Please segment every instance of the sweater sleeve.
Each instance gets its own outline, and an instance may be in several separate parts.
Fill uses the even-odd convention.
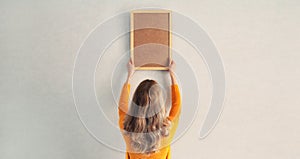
[[[171,122],[172,121],[179,116],[181,109],[181,98],[179,89],[177,84],[173,84],[172,86],[171,84],[172,101],[172,105],[168,118]]]
[[[123,128],[123,122],[125,118],[126,114],[128,110],[128,104],[130,89],[130,84],[124,84],[120,95],[118,111],[119,111],[119,126],[122,130]]]

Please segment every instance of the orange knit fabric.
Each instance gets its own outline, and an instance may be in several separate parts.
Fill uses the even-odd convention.
[[[178,124],[181,107],[181,101],[180,92],[177,84],[173,85],[171,85],[172,101],[172,105],[168,118],[172,123],[171,130],[170,128],[169,136],[164,138],[162,142],[162,148],[157,152],[149,154],[134,153],[130,152],[130,140],[128,136],[123,135],[124,140],[125,140],[127,152],[125,158],[128,159],[169,159],[171,158],[170,149],[170,144],[176,131]],[[123,125],[124,119],[128,110],[128,104],[130,89],[130,84],[124,84],[120,97],[119,106],[119,125],[121,132],[123,129]]]

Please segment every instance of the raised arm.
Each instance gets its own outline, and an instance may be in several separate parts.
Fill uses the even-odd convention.
[[[180,93],[177,82],[174,71],[175,69],[175,62],[173,61],[171,61],[169,68],[170,76],[172,84],[171,87],[172,102],[172,106],[169,114],[168,119],[172,121],[179,116],[181,109],[181,98]]]
[[[123,128],[123,124],[122,124],[126,114],[128,110],[128,104],[130,89],[130,84],[129,82],[131,78],[135,71],[134,67],[131,60],[130,60],[127,66],[128,68],[128,74],[127,79],[124,84],[120,95],[119,106],[119,125],[122,130]]]

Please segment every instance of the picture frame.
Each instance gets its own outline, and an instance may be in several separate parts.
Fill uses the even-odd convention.
[[[130,56],[137,71],[138,70],[168,70],[168,67],[171,60],[172,54],[171,50],[172,44],[171,21],[171,10],[135,10],[131,11],[130,20]]]

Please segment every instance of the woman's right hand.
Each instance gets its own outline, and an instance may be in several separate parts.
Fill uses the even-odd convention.
[[[169,71],[171,79],[172,84],[177,84],[177,82],[174,71],[175,71],[175,67],[176,65],[174,61],[172,60],[170,63],[169,67]]]
[[[174,61],[172,60],[169,65],[169,71],[170,73],[174,73],[176,65]]]

